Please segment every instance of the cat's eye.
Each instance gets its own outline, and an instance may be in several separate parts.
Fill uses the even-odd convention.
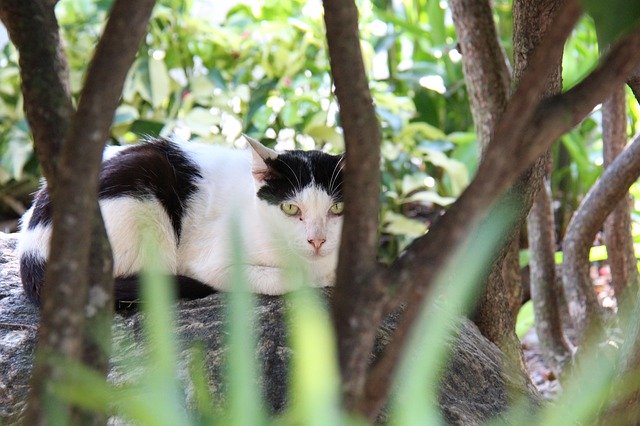
[[[344,209],[344,202],[337,202],[332,205],[329,210],[332,214],[337,215],[339,215],[343,213]]]
[[[297,205],[290,203],[282,203],[280,206],[281,210],[287,215],[292,216],[298,215],[300,213],[300,209]]]

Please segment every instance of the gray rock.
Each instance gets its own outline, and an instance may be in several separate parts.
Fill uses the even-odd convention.
[[[525,397],[535,405],[540,405],[541,398],[526,378],[510,373],[503,366],[503,356],[499,349],[483,337],[471,322],[464,321],[455,340],[447,370],[441,381],[439,403],[445,420],[452,424],[478,424],[502,414],[508,407],[508,399],[515,397]],[[16,236],[0,233],[0,418],[10,422],[24,409],[38,322],[38,312],[23,296],[19,275],[19,263],[15,254]],[[177,332],[180,343],[180,370],[184,378],[191,347],[196,342],[201,342],[205,350],[210,388],[219,401],[224,395],[222,369],[226,351],[224,344],[224,320],[225,298],[223,294],[215,294],[203,299],[179,302],[177,306],[178,316]],[[267,405],[274,412],[281,411],[286,405],[287,369],[291,351],[287,345],[283,316],[287,302],[281,298],[260,296],[256,308],[258,347],[256,357],[264,376],[261,385]],[[142,314],[134,312],[116,316],[114,323],[114,345],[117,349],[109,379],[115,382],[133,379],[137,373],[119,368],[124,358],[145,356],[141,328]],[[391,317],[380,330],[377,351],[382,350],[388,341],[395,321]]]

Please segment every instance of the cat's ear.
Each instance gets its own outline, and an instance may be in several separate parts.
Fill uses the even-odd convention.
[[[258,141],[244,134],[242,135],[247,141],[251,148],[252,154],[252,173],[258,182],[262,182],[273,172],[265,162],[271,160],[275,160],[278,156],[277,152],[264,146]]]

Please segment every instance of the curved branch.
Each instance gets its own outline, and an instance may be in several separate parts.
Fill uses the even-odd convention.
[[[640,175],[640,137],[636,137],[632,144],[621,153],[610,165],[584,198],[570,222],[563,244],[564,259],[563,272],[563,287],[569,303],[569,311],[581,336],[588,327],[601,325],[602,319],[600,314],[601,310],[595,295],[589,273],[589,251],[593,239],[608,215],[627,194],[630,186]]]
[[[627,84],[632,91],[637,102],[640,103],[640,69],[636,69],[636,70],[631,77],[627,80]]]

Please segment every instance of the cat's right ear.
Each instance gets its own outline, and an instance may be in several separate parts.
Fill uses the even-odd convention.
[[[273,172],[266,162],[274,160],[278,157],[277,152],[264,146],[258,141],[244,134],[243,137],[247,140],[252,152],[252,172],[254,177],[258,183],[263,183]]]

